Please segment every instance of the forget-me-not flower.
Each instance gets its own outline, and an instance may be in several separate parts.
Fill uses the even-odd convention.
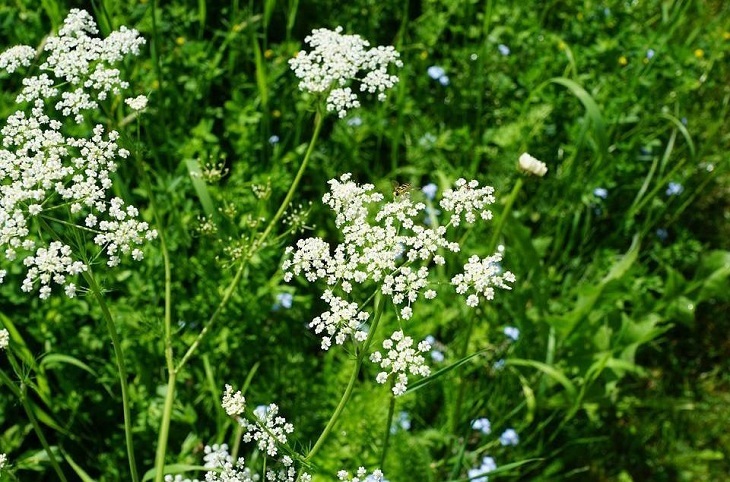
[[[496,463],[492,457],[486,456],[482,460],[481,466],[474,468],[470,469],[467,474],[471,482],[488,482],[488,477],[485,475],[497,468]]]
[[[673,196],[678,195],[682,193],[684,189],[682,185],[680,183],[674,182],[670,182],[667,187],[666,194],[668,196]]]
[[[607,189],[600,187],[596,187],[593,192],[594,196],[595,196],[602,199],[606,199],[608,195],[608,193]]]
[[[504,328],[503,332],[506,336],[516,342],[519,338],[520,332],[518,328],[510,326],[508,326]]]
[[[438,188],[437,184],[432,183],[430,183],[422,187],[422,192],[424,193],[428,200],[433,201],[435,198]]]
[[[499,44],[498,47],[498,49],[501,55],[506,56],[510,55],[510,51],[509,47],[503,44]]]
[[[486,435],[491,434],[491,423],[487,418],[483,417],[472,421],[471,426],[473,430],[477,430]]]
[[[514,446],[518,445],[519,441],[519,437],[515,430],[511,428],[507,428],[502,434],[499,439],[500,443],[504,446]]]

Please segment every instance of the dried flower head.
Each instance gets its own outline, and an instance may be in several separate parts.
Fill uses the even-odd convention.
[[[345,117],[349,109],[359,107],[360,103],[357,95],[351,87],[353,83],[360,83],[360,92],[377,93],[380,101],[385,100],[385,91],[393,87],[398,81],[398,77],[387,72],[390,63],[400,68],[403,64],[399,59],[399,54],[392,46],[369,48],[370,44],[358,35],[342,35],[342,27],[337,27],[334,31],[323,28],[313,30],[312,34],[305,38],[305,42],[313,49],[309,52],[301,51],[288,62],[296,75],[300,80],[299,89],[318,94],[326,94],[326,102],[327,110],[337,112],[340,118]]]
[[[526,172],[537,176],[542,177],[547,173],[547,168],[546,164],[540,161],[534,157],[527,153],[523,153],[519,158],[519,165],[520,169]]]

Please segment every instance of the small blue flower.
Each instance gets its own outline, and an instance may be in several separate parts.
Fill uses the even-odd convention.
[[[280,139],[277,135],[272,135],[268,140],[268,142],[272,145],[279,143]]]
[[[400,411],[394,421],[394,423],[391,429],[391,433],[396,433],[400,429],[406,431],[410,430],[411,426],[411,422],[409,414],[405,411]]]
[[[506,56],[510,55],[510,51],[509,47],[503,44],[499,44],[498,47],[498,49],[501,55]]]
[[[431,345],[431,346],[435,345],[437,341],[433,335],[427,335],[425,339],[425,341]]]
[[[441,214],[441,210],[428,206],[427,206],[424,211],[425,211],[425,218],[424,223],[429,226],[431,225],[431,221],[432,217],[436,218]]]
[[[683,125],[686,126],[688,125],[688,121],[686,117],[682,117],[680,120]]]
[[[501,359],[494,363],[493,368],[496,371],[500,371],[505,368],[506,363],[504,359]]]
[[[274,309],[282,308],[287,309],[291,308],[293,303],[293,294],[284,292],[286,293],[278,293],[276,296],[276,302],[274,306]]]
[[[515,430],[511,428],[507,428],[502,434],[499,439],[500,443],[504,446],[514,446],[518,445],[519,441],[519,437]]]
[[[594,196],[595,196],[602,199],[606,199],[608,195],[608,193],[607,189],[600,187],[596,188],[595,188],[593,192]]]
[[[655,51],[651,48],[647,50],[646,54],[646,58],[649,60],[651,60],[655,55]]]
[[[253,413],[259,420],[264,421],[266,418],[267,413],[268,415],[269,408],[267,405],[259,405],[254,409]]]
[[[658,228],[656,231],[656,235],[659,240],[663,242],[664,240],[665,242],[668,237],[668,232],[666,229],[662,228]]]
[[[362,120],[358,115],[347,120],[347,125],[353,127],[358,127],[362,125]]]
[[[439,78],[438,80],[442,86],[448,86],[450,83],[449,77],[445,75],[444,75],[440,77]]]
[[[445,71],[442,67],[438,66],[431,66],[427,69],[427,73],[429,77],[435,80],[439,80],[441,77],[445,75]]]
[[[438,187],[435,183],[430,183],[422,187],[422,192],[424,193],[428,200],[433,201],[435,198],[436,192],[437,194]]]
[[[492,457],[486,456],[482,460],[480,467],[470,469],[468,472],[468,476],[471,482],[488,482],[489,478],[485,475],[497,468],[496,463]]]
[[[437,140],[437,138],[434,134],[430,133],[426,133],[419,139],[418,144],[420,147],[425,148],[432,148],[435,144]]]
[[[445,360],[445,356],[442,351],[436,350],[432,350],[431,353],[431,357],[434,362],[439,363],[443,362]]]
[[[477,430],[486,435],[491,434],[491,423],[487,418],[484,417],[473,420],[471,423],[472,430]]]
[[[503,332],[506,336],[514,341],[518,341],[520,333],[519,329],[515,327],[508,326],[504,328]]]
[[[672,182],[670,182],[667,187],[666,194],[668,196],[673,196],[678,195],[682,193],[684,188],[683,187],[680,183]]]

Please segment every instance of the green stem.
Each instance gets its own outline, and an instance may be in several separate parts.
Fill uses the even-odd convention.
[[[264,231],[253,243],[246,256],[242,257],[236,275],[227,288],[223,298],[210,319],[205,323],[204,327],[198,335],[176,367],[177,372],[184,366],[195,351],[204,337],[210,330],[230,298],[243,275],[245,268],[250,257],[262,247],[274,228],[285,212],[294,195],[308,164],[312,154],[323,124],[324,117],[318,108],[315,118],[315,125],[313,134],[301,165],[286,195],[274,217],[270,220]]]
[[[49,458],[51,464],[59,478],[63,482],[68,482],[56,459],[39,424],[25,395],[25,391],[18,388],[7,375],[4,371],[0,370],[0,379],[20,401],[30,421],[33,428]]]
[[[324,122],[324,117],[321,112],[320,108],[318,108],[315,117],[315,124],[314,131],[303,160],[295,177],[287,193],[278,210],[252,248],[253,253],[263,245],[266,239],[287,209],[302,178],[313,152]]]
[[[356,357],[356,361],[347,386],[336,408],[327,424],[312,448],[304,459],[304,463],[309,462],[321,448],[324,442],[336,424],[350,398],[360,371],[364,359],[368,352],[376,331],[386,303],[380,296],[376,296],[376,304],[374,320],[367,337]]]
[[[132,481],[139,482],[139,479],[135,461],[132,434],[132,428],[127,381],[127,373],[124,358],[123,348],[120,339],[115,323],[105,299],[97,282],[90,268],[83,275],[99,304],[106,322],[107,327],[114,349],[116,362],[119,375],[122,396],[126,446]]]
[[[170,257],[163,225],[152,190],[151,182],[144,165],[139,161],[139,168],[142,174],[143,181],[148,193],[149,200],[157,228],[163,258],[165,282],[164,294],[165,300],[164,323],[164,344],[165,356],[168,374],[168,381],[155,458],[155,482],[162,482],[164,476],[163,472],[172,413],[175,391],[175,385],[177,373],[174,363],[172,344],[172,282]]]
[[[504,208],[498,220],[492,236],[487,247],[486,253],[490,254],[494,252],[506,221],[510,214],[513,205],[523,185],[523,178],[519,177],[505,203]],[[455,405],[452,417],[452,433],[457,434],[461,415],[461,406],[465,397],[466,387],[465,381],[461,378]],[[458,355],[459,359],[464,358],[469,345],[475,324],[476,317],[472,316],[469,324],[464,342]]]
[[[388,447],[391,434],[391,429],[394,415],[395,405],[395,395],[391,392],[387,420],[385,431],[382,451],[381,455],[379,469],[384,470]],[[391,388],[392,388],[394,381],[391,384]]]

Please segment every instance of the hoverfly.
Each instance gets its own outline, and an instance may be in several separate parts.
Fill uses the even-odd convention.
[[[407,193],[411,190],[413,186],[409,183],[405,183],[401,184],[396,181],[392,181],[393,191],[393,196],[396,197],[403,195]]]

